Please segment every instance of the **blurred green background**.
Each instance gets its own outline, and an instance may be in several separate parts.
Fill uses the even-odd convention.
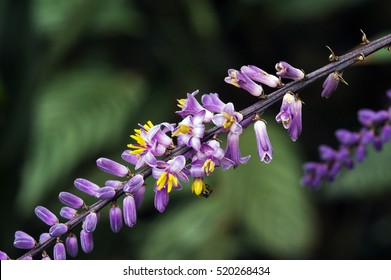
[[[176,100],[197,89],[202,93],[218,92],[222,100],[234,102],[238,110],[255,101],[252,96],[223,82],[227,69],[252,63],[273,74],[275,63],[283,59],[309,72],[328,63],[328,44],[339,55],[359,45],[361,38],[360,28],[364,30],[370,40],[391,31],[390,21],[391,1],[369,0],[295,0],[241,0],[196,0],[137,1],[113,0],[1,0],[0,5],[0,129],[1,183],[0,207],[1,229],[0,249],[15,257],[23,253],[12,247],[14,231],[22,229],[36,237],[47,228],[35,217],[33,210],[36,205],[46,206],[57,213],[61,207],[57,197],[58,192],[66,190],[77,193],[73,186],[73,179],[83,177],[100,184],[111,177],[97,171],[95,160],[102,156],[118,160],[137,124],[151,120],[155,123],[164,121],[178,122]],[[147,195],[138,215],[136,228],[125,228],[118,234],[110,232],[106,208],[95,234],[95,249],[89,256],[81,252],[80,259],[391,259],[391,173],[389,169],[391,146],[386,145],[382,154],[370,151],[368,160],[350,172],[343,172],[335,183],[323,186],[318,192],[301,186],[302,164],[309,160],[317,160],[317,145],[323,144],[337,145],[333,132],[338,128],[359,129],[355,113],[362,107],[379,109],[389,105],[384,93],[391,85],[391,53],[384,50],[359,65],[350,68],[343,73],[350,86],[341,85],[329,100],[320,99],[322,80],[303,90],[303,132],[296,144],[291,142],[285,130],[273,120],[281,105],[275,104],[265,116],[274,150],[274,159],[270,165],[263,164],[258,160],[254,134],[251,127],[241,137],[241,154],[252,154],[251,161],[235,170],[219,171],[206,181],[213,187],[213,194],[207,199],[194,197],[186,184],[183,191],[172,193],[170,203],[164,214],[159,214],[153,207],[152,181],[148,181]]]

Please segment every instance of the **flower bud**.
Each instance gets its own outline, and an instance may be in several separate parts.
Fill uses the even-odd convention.
[[[93,241],[93,237],[92,233],[89,233],[83,230],[81,230],[80,233],[80,239],[81,247],[83,251],[83,252],[88,253],[92,252],[94,245]]]
[[[33,248],[36,244],[36,242],[33,237],[22,231],[16,231],[15,233],[15,237],[13,245],[17,248],[20,249],[27,249],[29,250]]]
[[[59,195],[59,200],[64,204],[70,207],[78,209],[84,205],[84,201],[82,199],[75,195],[67,192],[61,192]]]
[[[263,90],[262,86],[257,84],[248,77],[248,76],[241,72],[234,69],[229,69],[228,72],[228,77],[225,78],[225,82],[233,85],[239,88],[241,88],[247,91],[254,96],[260,96],[264,93]]]
[[[109,159],[105,158],[100,158],[96,161],[98,168],[107,173],[110,174],[120,177],[124,177],[128,175],[129,173],[129,171],[127,167],[121,164]]]
[[[131,178],[125,185],[123,189],[125,192],[130,193],[136,192],[144,183],[144,179],[143,175],[139,174],[137,174]]]
[[[77,214],[77,210],[74,209],[66,206],[64,207],[62,207],[60,211],[60,216],[64,218],[69,220],[75,218]]]
[[[60,223],[53,225],[49,230],[49,234],[53,237],[59,237],[64,234],[68,231],[68,227],[67,225],[62,223]]]
[[[110,226],[113,232],[116,233],[120,231],[122,227],[122,214],[121,209],[116,205],[112,205],[114,206],[110,209],[109,214]]]
[[[339,78],[341,74],[337,72],[334,72],[329,74],[323,84],[323,90],[321,94],[321,96],[325,98],[329,98],[334,91],[336,90],[340,80],[340,78]]]
[[[54,260],[66,260],[66,253],[64,244],[61,242],[57,242],[54,247],[53,250],[53,254]]]
[[[54,225],[54,224],[58,223],[58,219],[55,214],[54,214],[49,210],[46,208],[42,206],[37,206],[34,211],[38,218],[40,219],[46,224],[50,226]]]
[[[260,160],[267,164],[271,162],[273,154],[272,147],[267,133],[265,121],[259,120],[254,123],[254,129],[256,136],[257,143],[258,153]]]
[[[65,242],[66,250],[69,256],[70,255],[72,257],[76,257],[78,254],[78,247],[77,238],[75,234],[71,233],[70,233],[66,239]]]
[[[305,75],[303,71],[299,69],[295,68],[286,62],[284,61],[279,61],[281,62],[277,63],[275,67],[277,71],[277,76],[284,78],[291,79],[296,81],[304,79]]]
[[[97,192],[96,191],[95,197],[99,199],[100,200],[104,200],[113,198],[115,196],[116,192],[114,188],[109,186],[108,186],[100,188]]]
[[[136,223],[137,217],[136,210],[136,206],[135,201],[132,195],[129,195],[125,197],[123,201],[123,211],[125,224],[129,227],[133,227]]]
[[[90,233],[94,232],[96,228],[98,222],[98,218],[97,213],[93,212],[90,212],[86,217],[83,223],[83,227],[82,225],[84,231]]]
[[[281,81],[278,77],[269,74],[261,69],[257,67],[252,65],[247,65],[249,66],[242,66],[240,70],[251,79],[260,83],[268,86],[272,88],[280,87],[283,85]]]
[[[43,233],[40,235],[39,242],[41,244],[42,244],[46,241],[51,238],[51,235],[48,233]]]
[[[93,183],[88,180],[81,178],[79,178],[74,181],[74,183],[75,187],[81,191],[89,195],[94,196],[96,191],[99,189],[99,186]]]

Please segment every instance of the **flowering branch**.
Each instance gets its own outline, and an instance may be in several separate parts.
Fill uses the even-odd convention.
[[[244,128],[253,122],[258,144],[258,151],[261,161],[268,163],[272,160],[272,149],[266,130],[266,126],[259,116],[269,107],[283,98],[280,112],[275,119],[286,128],[293,142],[297,139],[301,131],[301,102],[296,94],[315,81],[328,75],[321,95],[328,98],[342,78],[342,70],[355,63],[363,60],[369,55],[380,49],[391,45],[391,34],[371,42],[363,39],[363,46],[338,58],[333,52],[330,56],[331,63],[306,75],[301,71],[284,62],[276,63],[277,78],[252,65],[242,67],[240,71],[230,69],[225,81],[260,98],[257,102],[239,112],[235,111],[232,103],[223,103],[216,94],[202,95],[202,107],[195,98],[196,92],[189,94],[187,99],[178,100],[182,110],[177,112],[184,119],[177,125],[162,123],[156,126],[149,122],[135,131],[135,135],[130,136],[138,143],[128,145],[129,149],[122,154],[123,159],[135,166],[135,170],[144,168],[133,175],[126,166],[107,159],[101,158],[97,160],[98,167],[105,172],[120,177],[126,177],[127,181],[108,180],[102,188],[84,179],[75,179],[75,187],[87,194],[100,199],[91,206],[86,206],[81,198],[66,192],[60,193],[59,200],[66,205],[59,214],[69,220],[65,223],[59,223],[57,217],[46,208],[39,206],[35,209],[36,215],[50,227],[49,233],[42,234],[38,243],[25,232],[16,231],[14,243],[15,247],[30,250],[18,259],[31,259],[41,253],[44,258],[49,258],[45,251],[54,241],[54,259],[66,259],[66,252],[73,257],[77,255],[77,241],[73,231],[78,225],[83,224],[80,239],[82,250],[88,254],[93,248],[92,236],[98,221],[98,213],[109,204],[113,205],[110,211],[110,224],[113,231],[118,232],[122,226],[122,213],[115,201],[125,195],[123,206],[125,224],[131,227],[136,223],[136,208],[141,202],[145,189],[144,180],[152,175],[157,180],[154,187],[155,195],[155,208],[162,213],[168,204],[169,191],[181,188],[180,181],[189,181],[189,177],[193,177],[192,191],[199,196],[209,196],[209,190],[202,178],[213,173],[215,167],[230,168],[246,162],[250,158],[241,156],[239,150],[239,136]],[[226,151],[222,150],[216,138],[220,133],[228,133]],[[267,95],[260,84],[279,89]],[[294,80],[286,85],[282,85],[282,78]],[[5,252],[0,251],[0,259],[9,259]],[[206,130],[204,124],[212,122],[214,126]],[[64,245],[60,238],[69,233]],[[177,138],[177,146],[173,142],[172,137]],[[79,208],[83,209],[81,213],[76,213]],[[166,132],[171,132],[171,137],[167,136]]]

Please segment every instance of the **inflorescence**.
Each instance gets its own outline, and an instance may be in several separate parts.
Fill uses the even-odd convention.
[[[86,179],[79,178],[74,181],[74,186],[81,192],[98,200],[95,204],[88,206],[80,196],[67,192],[61,192],[58,197],[63,206],[58,214],[66,221],[61,222],[55,214],[43,206],[36,206],[35,211],[36,216],[49,227],[47,232],[42,233],[38,240],[23,231],[16,231],[14,242],[16,248],[28,250],[20,259],[51,259],[62,260],[69,256],[75,258],[79,253],[79,243],[83,252],[89,253],[94,249],[93,235],[99,222],[100,211],[107,205],[111,205],[109,212],[110,227],[113,232],[119,232],[123,226],[133,227],[137,221],[137,210],[142,203],[146,189],[145,179],[151,175],[154,179],[154,206],[160,212],[164,212],[168,204],[171,191],[183,189],[181,183],[192,181],[191,190],[196,196],[208,197],[212,191],[204,179],[213,174],[217,167],[224,169],[235,168],[249,160],[250,155],[242,156],[239,147],[240,136],[245,128],[253,124],[257,145],[258,154],[261,161],[267,164],[272,161],[273,151],[266,127],[266,121],[260,118],[265,109],[282,98],[280,110],[275,119],[279,123],[287,130],[289,136],[293,141],[297,140],[302,130],[302,101],[296,92],[318,79],[327,75],[321,96],[328,98],[336,88],[340,81],[345,82],[342,77],[342,70],[369,54],[391,43],[391,34],[372,43],[366,42],[360,53],[354,51],[342,57],[334,57],[334,62],[307,75],[303,71],[283,61],[279,62],[275,65],[276,75],[272,75],[253,65],[242,66],[239,70],[229,69],[225,82],[242,89],[259,99],[255,104],[241,111],[236,111],[233,102],[224,103],[217,93],[204,94],[198,99],[199,90],[187,94],[187,98],[178,100],[179,110],[175,112],[183,119],[178,124],[165,122],[154,124],[150,121],[138,127],[131,136],[132,141],[121,155],[127,165],[105,158],[99,158],[96,163],[99,169],[118,178],[106,181],[102,187]],[[360,133],[353,133],[346,130],[337,131],[337,137],[341,143],[340,150],[336,151],[326,146],[320,146],[322,163],[310,163],[305,166],[306,174],[302,183],[316,187],[323,179],[333,179],[342,165],[353,166],[349,154],[349,149],[356,148],[358,161],[365,157],[365,147],[371,142],[378,148],[391,138],[390,110],[377,112],[369,110],[360,110],[359,119],[364,128]],[[219,138],[221,134],[226,134],[226,146],[223,148]],[[265,94],[264,86],[278,89],[270,94]],[[10,259],[5,252],[0,251],[0,260]],[[49,257],[47,249],[54,242],[53,250]],[[283,79],[292,81],[284,86]],[[118,200],[122,197],[122,207]],[[82,223],[81,229],[75,228]]]

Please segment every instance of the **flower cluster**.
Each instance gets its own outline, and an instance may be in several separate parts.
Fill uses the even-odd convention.
[[[366,156],[368,146],[371,145],[378,151],[382,150],[382,145],[391,139],[391,106],[386,110],[374,111],[370,109],[362,109],[358,111],[358,120],[362,127],[358,132],[354,132],[344,129],[340,129],[336,131],[335,135],[339,143],[339,149],[334,149],[326,145],[319,146],[319,153],[321,162],[309,162],[305,164],[303,168],[305,173],[302,179],[302,184],[315,188],[319,187],[323,181],[333,181],[343,166],[351,170],[354,166],[354,161],[361,162]],[[387,90],[387,97],[391,100],[391,90]]]

